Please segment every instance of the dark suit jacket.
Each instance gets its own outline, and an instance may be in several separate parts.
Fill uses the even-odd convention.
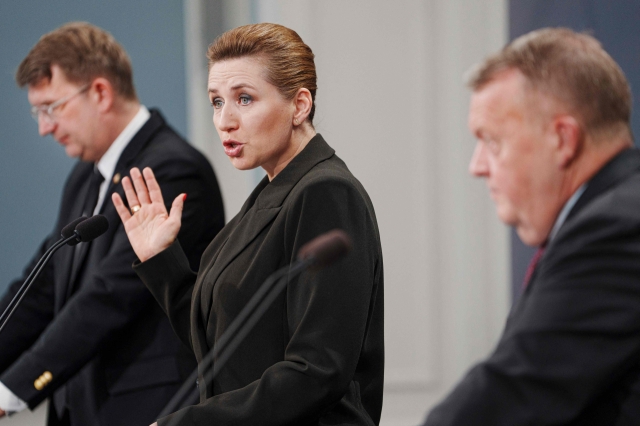
[[[298,279],[293,279],[240,346],[212,384],[203,385],[202,372],[199,380],[201,404],[184,409],[181,425],[344,425],[373,425],[379,423],[382,404],[384,356],[383,321],[383,275],[381,246],[373,206],[364,189],[321,137],[317,134],[272,182],[266,178],[257,186],[235,218],[222,230],[205,251],[197,280],[177,244],[135,268],[167,312],[175,329],[185,342],[191,344],[199,361],[207,353],[257,289],[272,272],[295,261],[300,246],[317,236],[334,228],[344,229],[353,238],[353,250],[345,258],[318,272],[305,273]],[[158,422],[166,425],[170,416]]]
[[[485,425],[506,426],[529,425],[640,425],[640,151],[631,149],[622,152],[593,177],[557,234],[549,244],[526,290],[510,313],[504,332],[494,353],[485,361],[474,367],[448,397],[430,413],[425,424],[431,426],[458,425]]]
[[[195,365],[193,354],[177,339],[166,318],[132,268],[135,256],[110,198],[113,192],[123,193],[122,184],[111,182],[100,212],[110,221],[107,233],[90,243],[82,254],[82,268],[72,271],[73,248],[66,246],[56,253],[29,292],[0,337],[0,380],[32,409],[60,387],[57,397],[68,405],[72,425],[149,425]],[[188,193],[180,239],[191,265],[196,268],[204,248],[224,224],[222,201],[213,171],[206,159],[172,130],[156,110],[123,151],[114,173],[126,176],[131,167],[152,167],[161,185],[167,206],[181,192]],[[58,239],[63,226],[80,215],[93,164],[80,162],[75,166],[65,185],[58,221],[50,237],[45,240],[21,279],[13,283],[0,302],[0,309],[4,309],[45,249]],[[34,383],[47,370],[53,378],[41,391],[37,390]]]

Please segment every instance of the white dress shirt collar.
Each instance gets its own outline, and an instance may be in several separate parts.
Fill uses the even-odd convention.
[[[111,181],[121,154],[133,138],[144,125],[150,117],[150,113],[144,105],[140,105],[139,110],[134,117],[118,136],[98,162],[95,165],[104,179],[100,189],[99,195],[94,214],[100,211],[102,205],[108,188]]]
[[[118,161],[122,153],[131,140],[142,127],[150,117],[150,113],[144,105],[141,105],[139,110],[134,117],[114,141],[98,162],[96,166],[106,181],[110,181],[114,173]]]
[[[549,235],[548,242],[550,242],[554,238],[565,221],[567,217],[571,210],[577,202],[580,197],[586,189],[588,183],[583,183],[574,193],[565,204],[563,208],[557,218],[551,231]]]

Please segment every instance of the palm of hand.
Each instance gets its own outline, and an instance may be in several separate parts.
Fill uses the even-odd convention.
[[[134,214],[127,208],[119,195],[114,193],[112,198],[117,211],[124,225],[127,235],[134,250],[141,262],[145,261],[169,247],[177,237],[181,224],[181,215],[186,194],[181,194],[174,200],[169,215],[167,213],[160,188],[150,168],[145,168],[142,173],[135,167],[131,172],[131,180],[128,176],[122,179],[123,187],[129,206],[140,206]]]
[[[124,221],[125,230],[135,252],[142,261],[154,256],[172,244],[180,228],[180,222],[177,222],[169,216],[163,203],[153,202],[154,203],[144,205],[132,216],[128,220]]]

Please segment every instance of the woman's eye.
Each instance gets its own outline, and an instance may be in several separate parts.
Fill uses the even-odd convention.
[[[224,104],[224,103],[221,99],[217,98],[211,101],[211,105],[216,109],[221,109]]]
[[[241,97],[240,95],[239,101],[241,105],[247,105],[251,102],[252,98],[250,96],[246,95],[242,95]]]

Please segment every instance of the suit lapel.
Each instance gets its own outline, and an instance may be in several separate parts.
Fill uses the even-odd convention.
[[[121,177],[128,176],[132,164],[143,149],[160,129],[165,125],[165,121],[159,112],[154,109],[150,109],[151,116],[138,132],[134,136],[123,151],[119,158],[114,171],[114,176],[120,176]],[[111,179],[104,201],[99,212],[104,211],[106,205],[109,201],[112,193],[117,191],[123,198],[126,204],[126,198],[120,184],[120,179]]]
[[[209,315],[212,303],[211,296],[215,283],[223,271],[278,215],[287,196],[304,175],[316,165],[334,155],[334,150],[328,146],[321,136],[318,134],[312,138],[304,149],[269,183],[267,176],[263,179],[249,197],[238,215],[234,218],[235,226],[231,223],[226,227],[234,226],[227,235],[234,242],[230,244],[224,241],[214,258],[200,278],[202,285],[198,285],[196,290],[200,297],[194,300],[201,300],[202,306],[194,306],[192,309],[204,312]]]
[[[81,246],[86,244],[81,244],[80,246],[66,247],[62,249],[60,265],[64,265],[60,276],[62,285],[57,288],[56,300],[58,305],[58,310],[65,303],[72,291],[77,274],[77,263],[74,265],[74,258],[76,249],[85,248]],[[89,188],[89,177],[92,172],[94,165],[93,163],[79,163],[79,167],[83,169],[78,174],[78,181],[82,183],[78,192],[80,195],[74,198],[73,205],[70,210],[69,221],[81,216],[85,198]]]
[[[151,116],[138,132],[134,136],[123,151],[119,158],[114,173],[114,177],[117,173],[121,176],[128,175],[130,166],[151,139],[165,123],[164,119],[157,110],[150,110]],[[62,282],[68,282],[63,300],[67,300],[73,293],[78,284],[77,280],[81,277],[81,273],[84,268],[80,267],[85,261],[89,251],[93,243],[82,243],[75,249],[79,250],[75,262],[73,261],[74,255],[74,250],[69,250],[70,254],[69,264],[71,265],[68,279]],[[82,174],[87,182],[83,186],[81,192],[84,196],[78,197],[74,209],[75,218],[80,216],[82,212],[83,200],[86,198],[89,184],[88,176],[94,166],[93,163],[87,163],[87,171]],[[110,201],[112,192],[119,192],[123,199],[126,200],[120,184],[120,180],[115,181],[111,179],[104,199],[98,213],[103,213]]]
[[[297,155],[273,181],[269,182],[267,176],[262,180],[243,208],[246,212],[240,220],[230,236],[233,236],[233,243],[222,248],[213,267],[212,275],[210,276],[211,282],[215,282],[220,274],[237,255],[243,251],[264,228],[276,217],[282,206],[283,202],[293,188],[307,172],[317,164],[332,156],[334,152],[318,134],[312,139],[301,153]],[[250,205],[251,199],[255,199],[254,203]]]
[[[208,292],[206,297],[202,295],[205,281],[209,283],[208,276],[208,272],[211,271],[217,260],[220,253],[224,248],[240,221],[254,204],[255,200],[268,182],[263,180],[256,187],[243,205],[240,211],[217,235],[202,256],[203,262],[206,258],[206,263],[200,264],[200,271],[193,290],[190,314],[190,318],[192,337],[192,347],[197,360],[200,361],[210,349],[207,343],[206,336],[206,324],[208,320],[203,318],[202,312],[200,305],[211,296]],[[205,391],[203,386],[200,391]],[[205,312],[208,312],[209,304]]]

